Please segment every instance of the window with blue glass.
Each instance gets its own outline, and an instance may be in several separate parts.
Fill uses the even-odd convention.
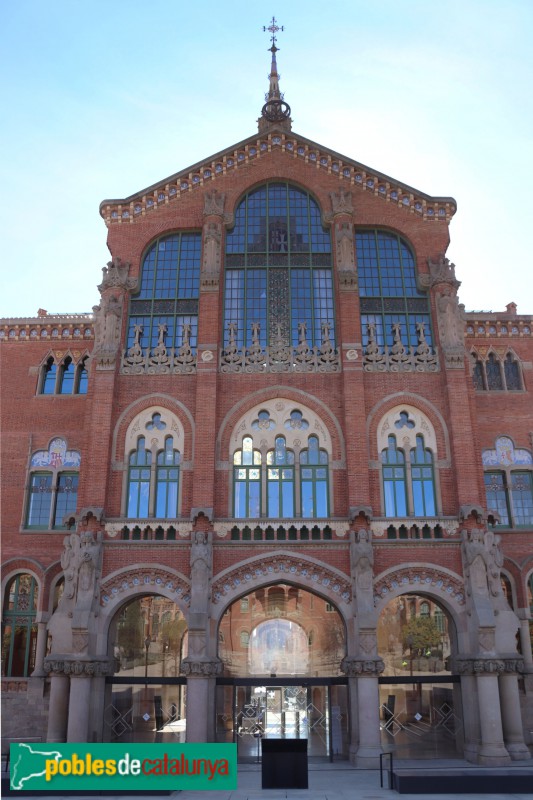
[[[424,440],[422,435],[416,435],[416,448],[412,449],[410,454],[411,472],[411,476],[413,499],[413,508],[415,516],[435,516],[436,512],[434,472],[433,467],[433,456],[430,450],[424,447]]]
[[[261,516],[261,452],[253,447],[253,441],[251,437],[243,437],[242,448],[236,451],[233,458],[233,515],[237,518],[255,518]]]
[[[390,517],[398,517],[407,515],[407,491],[405,457],[403,450],[397,448],[396,437],[392,435],[388,437],[388,446],[381,454],[385,512],[385,516]]]
[[[151,451],[146,449],[145,437],[139,437],[136,450],[130,454],[129,460],[128,479],[128,489],[127,516],[131,518],[145,518],[149,516],[149,505],[151,470],[152,456]]]
[[[181,456],[178,450],[174,449],[173,437],[167,437],[165,441],[165,447],[163,451],[159,453],[157,457],[156,480],[156,493],[155,516],[158,518],[172,518],[177,516],[178,508],[179,468]]]
[[[301,508],[301,517],[306,518],[321,518],[329,516],[328,460],[328,455],[326,451],[320,448],[318,437],[310,436],[308,440],[308,448],[301,451],[300,458]]]
[[[198,321],[198,304],[201,258],[201,233],[173,233],[159,238],[151,244],[142,261],[139,293],[130,300],[127,348],[134,344],[136,331],[140,332],[139,343],[143,350],[155,348],[161,340],[167,348],[179,348],[187,340],[192,348],[196,347]]]
[[[268,518],[294,517],[295,511],[294,503],[295,499],[294,453],[287,449],[284,437],[276,437],[275,448],[267,453],[267,492]]]
[[[322,323],[328,323],[331,343],[335,343],[335,322],[333,294],[331,244],[329,231],[323,228],[319,206],[308,193],[287,183],[269,183],[248,193],[236,209],[234,228],[226,236],[224,322],[224,337],[227,345],[230,323],[235,325],[235,342],[240,347],[252,343],[252,324],[259,323],[258,334],[259,342],[264,347],[274,342],[297,346],[303,323],[307,342],[311,347],[322,343]]]
[[[79,451],[67,450],[67,441],[59,436],[50,441],[48,449],[34,452],[31,457],[27,491],[27,500],[25,516],[25,527],[36,529],[55,529],[63,527],[64,520],[75,514],[77,507],[80,459]]]
[[[386,344],[390,347],[394,342],[395,330],[399,331],[402,343],[407,347],[416,347],[419,342],[417,323],[423,323],[426,342],[431,346],[432,340],[430,308],[427,294],[417,289],[415,257],[406,240],[394,233],[378,230],[360,230],[355,236],[362,327],[363,347],[369,342],[369,325],[374,326],[376,343],[381,347]]]
[[[59,394],[63,395],[82,394],[86,394],[88,386],[87,356],[81,359],[78,364],[75,364],[71,356],[67,355],[62,362],[57,363],[52,355],[46,360],[41,369],[38,385],[38,393],[46,395]]]
[[[495,512],[498,518],[498,522],[501,526],[514,527],[533,526],[533,471],[510,471],[503,471],[485,472],[484,476],[487,505],[489,512]]]

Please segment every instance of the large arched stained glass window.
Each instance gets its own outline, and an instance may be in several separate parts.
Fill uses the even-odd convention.
[[[429,301],[426,293],[417,289],[414,256],[407,242],[401,237],[391,232],[368,230],[355,233],[361,311],[363,346],[367,347],[369,339],[369,325],[374,326],[376,343],[381,347],[385,344],[392,347],[397,335],[406,347],[416,347],[419,342],[418,324],[423,323],[426,342],[431,346],[432,342]]]
[[[2,652],[2,676],[30,676],[35,667],[35,660],[37,633],[36,617],[38,598],[38,588],[35,578],[29,574],[19,573],[7,585],[2,622],[3,633]]]
[[[320,209],[308,193],[289,184],[279,182],[266,185],[249,192],[236,209],[235,226],[226,237],[224,327],[225,344],[229,339],[229,324],[235,325],[235,341],[239,347],[252,344],[252,325],[260,324],[255,329],[262,347],[275,343],[297,345],[303,334],[310,346],[321,345],[323,324],[329,325],[329,337],[334,347],[335,334],[330,233],[322,225]]]
[[[144,257],[141,270],[139,292],[130,302],[127,348],[132,346],[137,336],[143,352],[146,348],[154,349],[160,341],[168,348],[180,348],[187,338],[192,348],[196,348],[201,251],[201,233],[176,233],[158,238],[149,248]]]

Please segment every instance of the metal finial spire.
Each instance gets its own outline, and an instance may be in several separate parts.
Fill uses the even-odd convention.
[[[275,47],[277,39],[276,38],[276,34],[279,30],[284,31],[284,26],[278,26],[275,18],[273,15],[271,22],[269,26],[263,26],[263,31],[265,32],[268,30],[271,34],[271,40],[272,48],[279,49]]]
[[[278,50],[276,43],[277,39],[276,34],[280,31],[284,31],[284,26],[279,26],[275,17],[273,16],[269,26],[263,26],[263,32],[269,31],[271,38],[271,46],[269,49],[272,55],[271,71],[269,75],[269,90],[265,97],[266,102],[262,109],[260,122],[260,131],[265,124],[269,125],[273,123],[284,124],[290,131],[290,107],[284,100],[283,95],[280,91],[279,86],[279,75],[277,70],[276,53]]]

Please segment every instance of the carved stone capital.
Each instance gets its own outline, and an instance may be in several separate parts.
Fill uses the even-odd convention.
[[[223,662],[219,659],[207,660],[196,660],[185,658],[182,662],[181,669],[182,673],[187,676],[210,677],[216,677],[222,674],[223,670]]]
[[[204,196],[204,216],[214,215],[224,217],[225,193],[219,193],[216,189],[210,192],[206,192]]]
[[[383,660],[380,658],[370,658],[366,659],[346,656],[341,662],[341,669],[343,673],[349,677],[368,676],[378,676],[384,671],[385,667]]]
[[[418,288],[422,290],[427,290],[438,284],[448,284],[452,286],[457,290],[462,283],[455,278],[455,265],[448,260],[443,253],[438,256],[436,262],[429,258],[428,259],[429,274],[417,274],[417,280]]]
[[[52,656],[45,658],[43,667],[46,675],[56,675],[91,678],[92,677],[100,677],[114,674],[117,667],[115,659],[78,659],[71,656]]]
[[[330,192],[330,195],[333,217],[340,214],[353,215],[352,193],[340,189],[338,193],[334,192]]]
[[[129,262],[123,262],[118,256],[111,261],[107,263],[107,266],[102,268],[103,277],[102,282],[98,287],[100,293],[109,288],[115,287],[130,291],[133,291],[137,285],[137,279],[128,277],[129,272],[131,265]]]
[[[503,659],[493,658],[481,658],[456,658],[452,660],[451,666],[452,672],[461,675],[481,675],[486,674],[499,675],[507,671],[512,672],[517,671],[513,669],[506,670],[506,663]],[[517,659],[512,661],[514,665],[520,659]]]

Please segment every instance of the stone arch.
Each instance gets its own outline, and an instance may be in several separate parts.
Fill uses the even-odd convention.
[[[304,407],[321,426],[329,443],[329,451],[334,465],[344,465],[346,456],[346,450],[344,437],[340,423],[329,407],[320,399],[301,390],[294,389],[283,385],[276,385],[250,394],[236,403],[226,414],[220,426],[216,444],[218,461],[226,461],[232,446],[232,438],[253,413],[259,411],[262,407],[269,408],[279,403],[285,403],[283,411],[289,414],[293,407]],[[311,424],[307,431],[311,433],[316,432]],[[287,433],[282,421],[280,429]],[[282,409],[278,412],[281,416]]]
[[[384,418],[396,408],[401,411],[403,407],[411,407],[417,412],[420,424],[424,422],[433,429],[435,437],[435,444],[439,457],[439,465],[448,467],[451,463],[451,451],[449,434],[447,426],[441,413],[432,402],[421,396],[411,392],[397,392],[381,399],[369,412],[367,420],[367,433],[370,452],[374,458],[379,458],[378,443],[378,430]]]
[[[161,393],[154,393],[141,397],[134,401],[122,412],[115,425],[112,442],[112,457],[115,462],[122,463],[124,459],[128,432],[134,425],[136,418],[146,414],[150,409],[168,412],[177,422],[182,434],[180,442],[184,451],[184,457],[190,460],[194,451],[195,424],[192,413],[182,402],[169,395]]]
[[[460,575],[448,569],[430,564],[419,564],[415,566],[395,566],[388,569],[376,576],[374,582],[374,604],[377,619],[390,600],[404,594],[414,594],[427,596],[446,610],[454,624],[457,633],[458,643],[467,647],[467,617],[464,582]]]
[[[7,586],[12,579],[18,574],[29,574],[36,580],[38,592],[38,601],[37,614],[46,608],[43,604],[44,600],[44,569],[42,564],[35,559],[28,558],[26,559],[11,559],[4,564],[2,570],[3,573],[1,585],[1,599],[3,604]]]
[[[352,590],[350,577],[333,567],[327,566],[316,558],[298,556],[280,550],[267,555],[254,556],[230,567],[214,577],[211,588],[212,618],[218,624],[226,608],[242,596],[254,590],[280,582],[288,583],[311,592],[332,603],[337,608],[346,627],[352,612]]]
[[[106,610],[104,616],[109,620],[115,615],[116,609],[126,601],[133,599],[141,594],[159,594],[176,603],[185,615],[188,610],[190,598],[190,581],[183,574],[164,565],[146,562],[119,569],[111,573],[101,582],[99,603],[101,608]]]

